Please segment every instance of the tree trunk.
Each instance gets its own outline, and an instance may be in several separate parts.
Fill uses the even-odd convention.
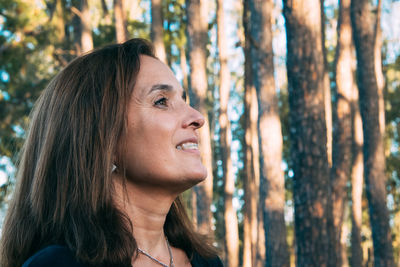
[[[360,115],[358,102],[358,88],[353,80],[352,114],[352,153],[353,157],[352,162],[352,171],[351,176],[352,192],[351,194],[352,198],[351,215],[352,219],[351,242],[351,266],[362,266],[363,262],[363,254],[361,233],[362,221],[362,203],[363,181],[363,174],[364,170],[362,149],[363,145],[363,135],[361,115]],[[354,63],[352,63],[352,73],[354,73]],[[353,52],[353,62],[355,61]]]
[[[88,0],[81,0],[81,6],[80,10],[81,14],[80,13],[81,27],[81,53],[85,53],[93,49],[92,26],[91,28],[91,17],[88,4]]]
[[[333,137],[332,130],[333,132],[332,123],[332,101],[330,83],[329,73],[325,43],[326,30],[325,27],[325,21],[326,17],[324,11],[324,4],[325,0],[321,0],[321,23],[322,37],[321,35],[323,48],[324,68],[324,92],[325,114],[326,125],[327,131],[327,155],[328,159],[329,167],[332,167],[332,149]]]
[[[294,174],[293,181],[293,194],[295,210],[295,234],[297,253],[297,266],[327,266],[328,262],[327,209],[327,202],[329,187],[329,169],[327,157],[327,137],[324,104],[324,72],[323,51],[321,33],[321,27],[320,0],[284,0],[284,13],[286,20],[287,44],[287,58],[288,86],[289,90],[291,153]]]
[[[233,206],[233,198],[235,186],[235,180],[230,152],[231,143],[230,122],[228,116],[228,104],[230,92],[230,83],[231,79],[230,75],[230,71],[228,67],[227,46],[224,25],[224,11],[223,0],[217,0],[217,40],[220,68],[220,79],[219,83],[220,107],[219,118],[221,155],[223,172],[224,190],[224,209],[225,239],[225,243],[227,254],[227,266],[238,267],[239,265],[239,247],[238,224],[237,214]]]
[[[334,123],[332,164],[330,185],[331,187],[331,204],[329,228],[330,249],[329,266],[335,267],[339,267],[343,265],[342,259],[341,234],[343,223],[344,211],[346,200],[346,185],[351,173],[351,163],[352,153],[351,149],[352,135],[352,119],[351,106],[353,95],[353,88],[352,49],[352,33],[350,15],[350,0],[341,0],[339,7],[339,17],[337,29],[338,41],[336,49],[335,68],[335,75],[336,85],[334,93],[335,97],[333,119]]]
[[[282,158],[282,141],[281,124],[279,116],[278,101],[275,86],[273,57],[272,40],[272,22],[273,0],[252,0],[250,6],[251,17],[250,22],[250,38],[251,52],[252,72],[253,82],[257,91],[258,109],[258,131],[255,135],[259,136],[259,140],[261,151],[260,164],[261,168],[260,187],[260,202],[262,207],[263,213],[265,236],[266,266],[289,266],[289,257],[286,239],[286,229],[284,219],[285,190],[284,185],[284,176],[281,168]]]
[[[382,58],[381,54],[382,46],[382,36],[381,21],[381,17],[382,1],[378,0],[378,3],[376,13],[376,19],[374,31],[374,37],[375,41],[374,48],[375,70],[377,81],[378,88],[379,104],[379,123],[381,131],[382,136],[386,135],[385,134],[385,114],[384,99],[384,95],[385,79],[382,70]]]
[[[162,1],[160,0],[151,0],[151,39],[153,43],[155,49],[155,53],[158,58],[167,65],[167,63],[166,53],[165,49],[163,37],[163,22],[162,5]]]
[[[128,37],[127,25],[124,6],[124,0],[114,0],[114,11],[115,21],[116,37],[117,43],[122,43],[126,41],[127,41]]]
[[[262,210],[260,213],[259,200],[260,169],[259,166],[259,145],[257,129],[258,112],[257,93],[253,82],[252,67],[250,36],[250,0],[243,0],[243,23],[244,31],[245,77],[244,81],[245,85],[245,106],[244,113],[245,131],[244,135],[245,139],[244,172],[244,196],[245,200],[244,204],[243,257],[243,267],[251,267],[264,265],[265,257],[265,244],[259,247],[260,243],[264,238],[261,234],[259,229],[263,229],[263,222]]]
[[[389,223],[389,214],[386,203],[386,194],[385,161],[383,138],[380,125],[379,110],[379,89],[376,75],[374,53],[375,44],[374,27],[370,12],[369,0],[353,0],[351,4],[351,15],[357,58],[357,75],[360,103],[360,111],[363,123],[364,143],[364,161],[366,189],[372,231],[372,235],[374,250],[374,264],[376,267],[387,266],[394,266],[393,251],[390,226]]]
[[[206,63],[207,24],[206,20],[207,16],[204,0],[186,0],[188,42],[189,46],[190,80],[189,88],[191,104],[205,116],[205,124],[200,130],[200,149],[202,153],[202,160],[208,171],[208,176],[206,180],[197,186],[195,188],[197,199],[197,219],[199,231],[205,234],[211,233],[212,217],[210,207],[212,199],[213,178],[212,171],[212,159],[211,144],[209,122],[207,114],[206,103],[207,88]]]
[[[183,87],[187,94],[188,96],[188,86],[189,88],[188,82],[188,78],[187,61],[185,48],[186,47],[182,46],[179,48],[180,52],[180,66],[182,73],[182,83]]]

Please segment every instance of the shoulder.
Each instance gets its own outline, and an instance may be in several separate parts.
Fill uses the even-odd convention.
[[[200,256],[199,254],[195,253],[194,253],[191,261],[192,267],[223,267],[223,265],[221,259],[218,257],[207,259]]]
[[[71,252],[67,247],[56,245],[53,245],[46,247],[36,253],[27,260],[21,267],[51,267],[55,266],[62,267],[83,267],[85,266],[77,262],[75,258]]]

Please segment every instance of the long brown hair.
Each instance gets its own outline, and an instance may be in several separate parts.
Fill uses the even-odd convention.
[[[133,39],[121,44],[109,45],[78,58],[73,61],[52,80],[37,101],[31,115],[31,123],[18,165],[16,189],[4,223],[0,248],[0,262],[3,267],[21,266],[26,259],[42,248],[52,244],[64,245],[72,251],[80,262],[94,266],[130,266],[132,257],[136,252],[137,246],[132,233],[132,225],[127,216],[118,210],[113,200],[112,163],[121,134],[125,130],[127,105],[135,83],[140,66],[140,55],[154,56],[152,44],[142,39]],[[195,233],[179,197],[170,208],[164,228],[171,245],[183,249],[190,257],[194,251],[205,257],[211,257],[215,255],[211,246],[204,242],[201,236]]]

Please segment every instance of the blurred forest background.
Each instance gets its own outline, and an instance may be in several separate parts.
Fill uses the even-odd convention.
[[[199,231],[213,235],[221,256],[227,266],[400,266],[400,2],[395,0],[282,0],[163,0],[0,0],[0,217],[2,222],[15,182],[14,176],[17,153],[22,145],[29,120],[29,113],[37,97],[52,77],[76,56],[108,43],[122,42],[135,36],[153,40],[158,58],[170,65],[189,94],[191,104],[206,115],[206,124],[201,131],[203,160],[209,171],[207,181],[184,194],[190,213]]]

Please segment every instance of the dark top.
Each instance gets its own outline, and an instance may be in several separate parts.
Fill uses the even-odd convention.
[[[85,265],[78,263],[74,256],[69,249],[63,246],[56,245],[52,245],[45,248],[36,253],[25,262],[21,267],[85,267]],[[202,257],[195,252],[193,258],[191,262],[192,267],[203,267],[201,266],[210,267],[223,267],[222,261],[218,257],[213,259],[206,259]]]

